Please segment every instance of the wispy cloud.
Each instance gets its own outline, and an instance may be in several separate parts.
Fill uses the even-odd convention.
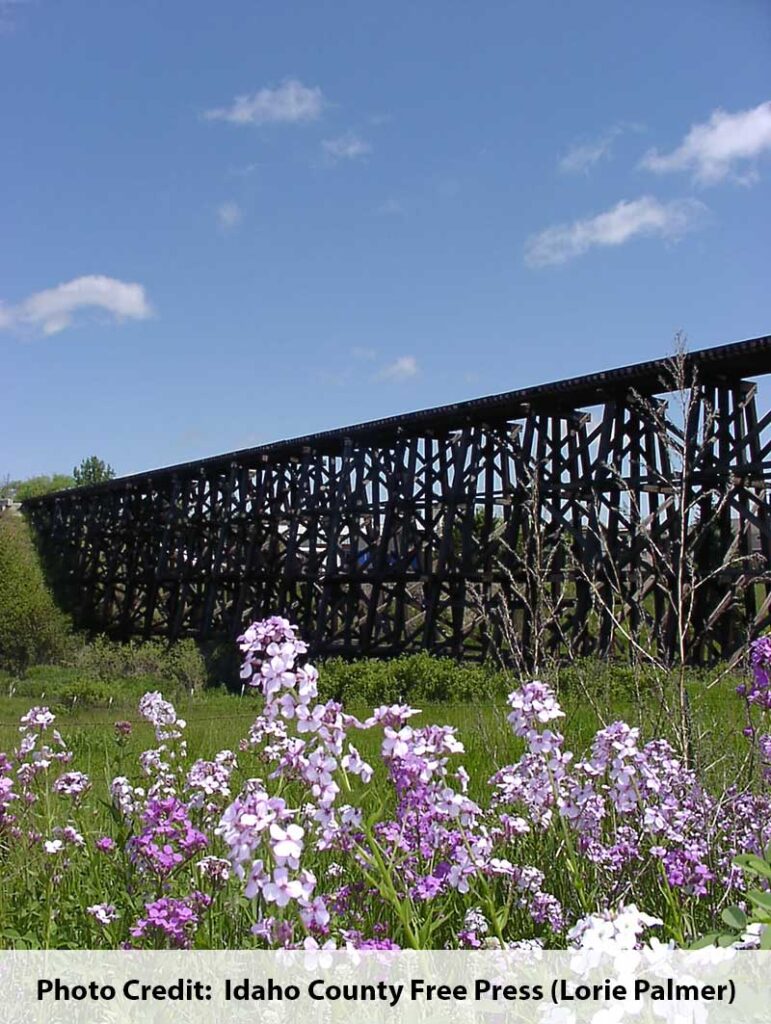
[[[338,137],[323,140],[321,145],[325,154],[333,161],[357,159],[369,155],[372,151],[372,147],[369,143],[352,132],[348,132]]]
[[[690,171],[699,184],[710,185],[729,178],[748,185],[758,179],[754,166],[746,165],[771,150],[771,100],[752,108],[731,114],[717,108],[707,121],[693,125],[679,147],[666,155],[652,149],[643,159],[642,166],[657,173]]]
[[[235,201],[226,201],[219,205],[216,212],[218,224],[221,230],[226,231],[231,230],[241,222],[243,215],[241,207]]]
[[[296,79],[286,79],[282,84],[274,88],[264,87],[255,93],[237,96],[229,107],[210,109],[203,114],[207,120],[220,120],[239,125],[258,125],[281,123],[299,123],[317,120],[322,112],[325,102],[321,89],[317,87],[307,87]]]
[[[638,133],[645,130],[640,123],[625,121],[616,124],[599,136],[592,139],[584,139],[571,146],[558,161],[558,169],[564,174],[587,174],[600,162],[611,157],[615,141],[619,136],[629,133]]]
[[[418,374],[419,369],[416,357],[412,355],[405,355],[397,358],[392,362],[383,367],[377,375],[376,380],[397,382],[411,378]]]
[[[317,380],[325,386],[338,388],[349,387],[363,388],[373,382],[384,382],[397,383],[418,376],[421,371],[417,359],[414,355],[404,355],[378,366],[382,359],[376,348],[358,345],[348,348],[345,359],[338,361],[338,365],[326,365],[314,371]]]
[[[558,167],[561,172],[566,174],[587,173],[599,162],[610,155],[613,141],[619,133],[620,129],[614,129],[597,139],[573,145],[559,160]]]
[[[674,241],[696,226],[706,210],[705,205],[694,199],[684,199],[663,203],[651,196],[644,196],[635,200],[622,200],[610,209],[597,215],[572,222],[553,226],[531,237],[525,245],[525,262],[533,267],[561,264],[583,254],[595,247],[619,246],[638,236],[656,236]]]
[[[29,327],[41,330],[46,335],[55,334],[72,325],[74,317],[83,310],[96,309],[107,313],[118,322],[128,319],[145,319],[153,313],[143,287],[136,283],[129,283],[101,275],[90,275],[81,277],[49,289],[34,293],[15,306],[0,306],[0,328]]]

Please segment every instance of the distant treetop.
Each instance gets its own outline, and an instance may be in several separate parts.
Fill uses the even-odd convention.
[[[107,463],[93,455],[82,460],[81,464],[73,469],[73,474],[75,486],[87,486],[102,483],[113,479],[116,475],[114,469]]]
[[[116,475],[114,469],[107,463],[95,456],[91,456],[82,460],[79,466],[74,468],[72,475],[59,473],[37,475],[23,480],[13,480],[6,476],[0,480],[0,498],[8,498],[20,502],[54,492],[78,486],[86,486],[100,483],[113,479]]]
[[[32,477],[22,481],[13,481],[9,483],[10,495],[17,501],[22,501],[60,490],[68,489],[74,486],[74,478],[66,474],[55,474],[49,475],[41,475]]]

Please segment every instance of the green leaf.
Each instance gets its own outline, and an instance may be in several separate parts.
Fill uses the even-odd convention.
[[[734,864],[739,867],[754,873],[759,874],[771,880],[771,864],[759,857],[753,854],[738,855],[734,860]]]
[[[721,918],[725,924],[739,932],[743,931],[747,924],[747,915],[738,907],[732,906],[726,908],[722,911]]]
[[[771,926],[767,925],[764,929],[761,935],[760,946],[760,950],[771,950]]]
[[[734,942],[737,942],[735,935],[722,934],[724,935],[720,935],[717,941],[717,945],[722,948],[726,948],[732,946]]]
[[[695,940],[688,948],[692,950],[702,949],[710,946],[714,946],[720,934],[716,932],[710,932]]]
[[[746,895],[753,905],[767,912],[771,912],[771,892],[765,892],[757,890],[749,890]]]
[[[4,945],[7,943],[7,948],[18,950],[22,950],[35,948],[35,937],[30,935],[22,936],[15,928],[9,928],[0,932],[0,939],[5,940]]]

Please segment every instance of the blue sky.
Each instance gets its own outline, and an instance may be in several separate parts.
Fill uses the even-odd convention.
[[[771,217],[771,8],[765,0],[653,2],[421,3],[152,2],[0,1],[0,229],[0,344],[4,381],[0,476],[66,471],[91,452],[109,460],[121,474],[326,428],[666,355],[679,328],[694,348],[770,333],[768,234]]]

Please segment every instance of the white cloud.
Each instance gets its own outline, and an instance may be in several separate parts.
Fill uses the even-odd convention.
[[[609,155],[613,139],[618,132],[614,131],[597,140],[572,146],[560,159],[558,165],[560,171],[564,173],[588,173],[600,160]]]
[[[225,201],[217,209],[217,218],[220,228],[225,231],[232,229],[239,224],[243,216],[242,210],[238,204],[232,201]]]
[[[642,124],[630,121],[623,121],[614,125],[596,139],[586,139],[570,147],[558,162],[558,169],[563,173],[580,173],[587,174],[602,160],[610,157],[615,140],[620,136],[624,134],[641,132],[645,130]]]
[[[253,94],[237,96],[230,107],[212,109],[205,112],[204,117],[210,120],[221,120],[240,125],[260,125],[272,123],[296,123],[317,120],[324,106],[324,100],[320,87],[305,87],[298,79],[287,79],[276,88],[265,87]]]
[[[707,122],[693,125],[679,146],[669,154],[661,154],[654,149],[643,158],[642,166],[654,172],[691,171],[696,181],[705,184],[713,184],[730,177],[744,184],[752,183],[758,175],[751,166],[742,174],[739,170],[742,164],[752,160],[771,150],[771,101],[767,101],[755,107],[731,114],[719,109],[714,111]]]
[[[399,357],[389,364],[382,368],[375,379],[387,381],[398,381],[408,379],[417,375],[419,370],[416,358],[411,355]]]
[[[324,151],[332,160],[355,159],[368,155],[373,151],[370,144],[353,133],[350,132],[336,138],[323,140],[322,147]]]
[[[100,309],[110,314],[119,322],[125,319],[146,319],[152,312],[143,287],[136,283],[129,283],[101,275],[91,275],[81,277],[55,287],[32,294],[15,306],[0,307],[0,329],[18,326],[28,326],[40,329],[45,335],[51,335],[71,326],[75,314],[84,309]]]
[[[622,200],[609,210],[595,216],[551,227],[531,237],[525,245],[525,262],[534,267],[559,264],[581,255],[596,246],[618,246],[638,236],[656,236],[674,240],[693,228],[706,210],[705,205],[693,199],[675,200],[664,204],[650,195],[634,200]]]

